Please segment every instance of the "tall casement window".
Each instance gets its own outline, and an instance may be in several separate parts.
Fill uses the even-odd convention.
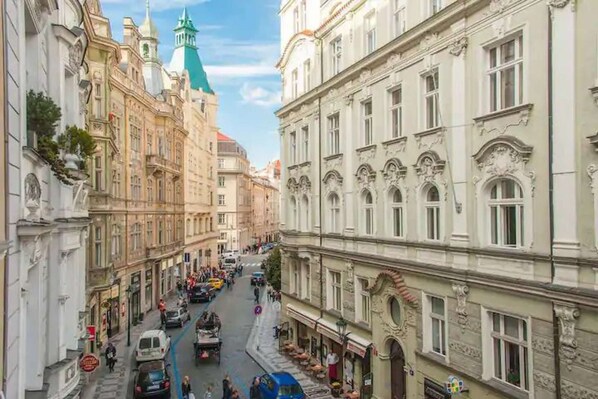
[[[339,272],[329,271],[328,275],[329,283],[328,308],[334,310],[341,312],[342,309],[342,293],[341,273]]]
[[[290,213],[289,217],[290,219],[288,225],[289,229],[293,230],[298,229],[298,225],[297,221],[298,217],[297,200],[294,196],[290,198]]]
[[[299,11],[300,13],[300,29],[304,29],[306,28],[307,16],[307,9],[306,0],[301,0]]]
[[[113,171],[113,183],[112,185],[113,195],[116,199],[121,197],[121,176],[119,171]]]
[[[393,28],[394,36],[397,37],[405,32],[405,0],[393,0]]]
[[[96,226],[94,230],[94,242],[95,246],[94,251],[94,262],[96,267],[101,267],[102,265],[102,244],[103,240],[102,233],[102,229],[100,226]]]
[[[430,16],[434,15],[435,14],[441,10],[442,6],[442,0],[427,0],[428,2],[428,12]]]
[[[523,199],[523,192],[520,186],[513,179],[500,179],[492,184],[490,188],[488,203],[490,213],[489,220],[491,244],[504,247],[518,248],[524,246],[523,229],[524,212]]]
[[[301,231],[309,231],[310,229],[310,222],[309,201],[307,195],[303,195],[301,198]]]
[[[368,280],[364,278],[357,278],[357,282],[355,291],[356,297],[356,320],[365,323],[369,325],[371,321],[371,303],[370,294],[368,290]]]
[[[147,179],[146,186],[147,197],[147,201],[150,205],[151,204],[154,202],[154,193],[153,180],[151,179]]]
[[[364,44],[365,51],[365,55],[372,53],[376,48],[376,18],[375,11],[371,11],[368,15],[365,16],[364,21],[365,45]]]
[[[114,257],[119,257],[121,253],[121,247],[122,239],[120,226],[118,224],[114,224],[112,227],[111,248],[111,255]]]
[[[146,239],[147,245],[148,247],[152,247],[154,242],[153,233],[153,221],[148,221],[146,224]]]
[[[363,234],[368,235],[372,235],[374,232],[374,217],[373,198],[371,193],[367,190],[362,193],[363,201]]]
[[[173,240],[173,225],[172,221],[167,221],[166,228],[166,235],[167,243],[172,242]]]
[[[158,223],[158,243],[159,245],[163,245],[164,241],[164,225],[163,221],[160,220]]]
[[[289,146],[289,164],[294,166],[297,162],[297,137],[296,132],[291,132],[289,136],[290,145]]]
[[[396,188],[390,192],[391,216],[391,232],[392,236],[400,238],[404,236],[404,208],[403,197],[401,191],[397,188]]]
[[[439,90],[438,71],[434,71],[433,73],[429,74],[424,77],[424,92],[425,122],[425,128],[430,129],[438,127],[440,123],[439,106]]]
[[[300,294],[299,293],[299,286],[300,282],[299,277],[299,273],[297,261],[292,261],[290,269],[290,282],[291,294],[296,295]]]
[[[191,224],[191,220],[189,219],[187,219],[186,222],[186,236],[188,237],[192,236]]]
[[[438,190],[435,186],[431,185],[424,192],[424,206],[425,222],[426,238],[429,240],[440,240],[440,198]]]
[[[101,155],[99,155],[94,157],[94,189],[97,191],[102,191],[104,188],[104,178],[103,163],[103,159]]]
[[[331,41],[330,45],[331,67],[331,77],[337,74],[341,71],[342,67],[342,37],[340,36]]]
[[[434,296],[426,295],[425,300],[425,307],[423,310],[426,312],[424,317],[428,317],[424,325],[425,329],[424,331],[427,351],[431,351],[443,356],[446,356],[447,352],[447,329],[446,318],[445,299]]]
[[[298,95],[298,70],[294,69],[291,74],[291,95],[293,99],[297,97]]]
[[[304,91],[307,92],[312,89],[311,72],[311,62],[308,58],[303,64],[303,77]]]
[[[94,116],[97,118],[102,118],[103,116],[102,90],[102,86],[101,83],[95,83],[94,86]]]
[[[148,155],[153,154],[153,137],[151,134],[147,134],[146,141],[146,154]]]
[[[131,252],[133,252],[141,248],[141,227],[139,223],[136,223],[131,226],[130,238],[131,248]]]
[[[367,146],[373,144],[373,128],[372,105],[372,100],[367,101],[362,103],[363,128],[363,142],[364,146]]]
[[[300,30],[300,14],[299,7],[295,7],[293,10],[293,25],[294,33],[298,33]]]
[[[331,193],[328,198],[329,216],[329,233],[340,233],[340,199],[336,193]]]
[[[327,118],[328,122],[328,149],[329,155],[335,155],[340,153],[340,132],[339,128],[340,122],[340,118],[339,113],[335,113],[337,114],[332,115]]]
[[[200,230],[199,223],[199,221],[197,217],[195,217],[193,221],[193,230],[195,235],[199,234]]]
[[[519,105],[523,103],[523,38],[521,35],[517,37],[488,49],[489,65],[488,73],[489,95],[490,110],[491,112],[500,110]]]
[[[490,334],[492,339],[493,377],[525,390],[529,390],[529,365],[528,350],[529,346],[527,326],[527,322],[522,319],[494,312],[490,312],[492,327]]]
[[[390,117],[391,137],[392,139],[400,137],[403,135],[402,122],[403,121],[402,114],[402,88],[400,87],[393,90],[390,94]]]
[[[226,214],[224,213],[218,213],[218,224],[221,225],[225,225],[226,223]]]
[[[305,162],[309,161],[309,128],[308,126],[304,126],[301,130],[302,152],[302,161]]]
[[[163,202],[164,200],[164,182],[162,178],[161,178],[159,179],[158,180],[158,201]]]
[[[218,197],[218,205],[222,206],[226,205],[225,200],[225,195],[223,194],[219,194]]]
[[[220,158],[219,157],[217,161],[218,163],[218,168],[220,169],[224,169],[225,165],[225,163],[224,159]]]
[[[301,298],[310,300],[311,284],[310,267],[309,262],[303,262],[301,265]]]
[[[177,222],[176,235],[176,240],[181,240],[183,236],[183,224],[182,220],[178,220]]]
[[[225,187],[225,177],[223,176],[218,176],[218,187]]]

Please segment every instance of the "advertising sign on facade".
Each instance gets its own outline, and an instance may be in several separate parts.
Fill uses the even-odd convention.
[[[81,358],[80,363],[79,362],[81,369],[85,372],[93,372],[100,365],[100,361],[98,357],[96,355],[92,354],[87,354]]]
[[[88,340],[91,341],[95,341],[96,335],[96,326],[94,325],[88,325],[86,328],[88,335]]]
[[[424,383],[424,399],[451,399],[451,395],[446,393],[445,387],[429,379],[425,378]]]

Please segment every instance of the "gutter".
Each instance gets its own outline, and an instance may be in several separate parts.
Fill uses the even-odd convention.
[[[0,63],[2,65],[3,81],[2,93],[4,99],[2,107],[3,116],[4,142],[4,166],[5,166],[3,179],[4,189],[7,193],[9,187],[8,160],[8,137],[9,127],[7,115],[8,115],[8,91],[6,81],[6,69],[5,71],[7,56],[7,35],[5,6],[3,1],[0,7],[2,22],[2,29],[3,45],[2,59]],[[5,258],[4,262],[3,279],[3,302],[2,317],[4,330],[2,342],[0,342],[2,346],[2,358],[1,358],[3,374],[0,383],[0,398],[4,399],[3,389],[5,389],[6,381],[5,374],[7,369],[6,354],[5,350],[8,342],[7,335],[7,322],[8,316],[7,312],[8,294],[8,289],[6,289],[6,285],[9,280],[8,269],[8,259]],[[4,232],[6,241],[10,236],[9,225],[5,218]],[[4,217],[10,214],[9,205],[9,201],[7,201],[5,195],[4,213]]]
[[[548,149],[549,205],[549,227],[550,249],[551,279],[551,283],[554,283],[555,273],[554,246],[554,174],[553,170],[554,132],[554,123],[553,119],[554,113],[553,94],[553,30],[550,6],[547,6],[547,25],[548,41],[547,46],[548,58],[547,62],[548,68],[547,90],[548,102]],[[553,306],[552,312],[553,330],[553,335],[555,387],[556,399],[561,399],[562,384],[561,380],[560,359],[560,344],[559,321]]]

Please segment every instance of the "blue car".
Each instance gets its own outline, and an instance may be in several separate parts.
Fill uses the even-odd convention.
[[[271,374],[265,374],[260,377],[260,390],[262,395],[262,399],[305,399],[306,397],[301,386],[293,376],[287,372],[276,372]]]

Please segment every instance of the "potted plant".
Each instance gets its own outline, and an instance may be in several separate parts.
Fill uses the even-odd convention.
[[[340,397],[342,392],[342,384],[338,381],[334,381],[330,384],[331,394],[334,397]]]
[[[74,126],[67,126],[65,132],[58,136],[58,146],[64,153],[65,168],[72,170],[79,170],[78,162],[84,164],[94,154],[96,147],[93,137],[85,130],[73,125]]]
[[[27,141],[27,146],[37,149],[39,141],[42,137],[46,137],[53,138],[56,132],[56,128],[62,116],[60,107],[56,105],[53,100],[42,92],[35,92],[31,90],[27,93],[26,105],[27,109],[27,130],[28,134]]]

